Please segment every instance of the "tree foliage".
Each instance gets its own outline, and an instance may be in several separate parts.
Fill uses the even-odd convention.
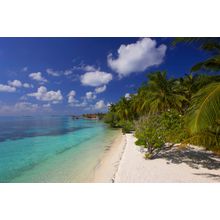
[[[145,146],[148,150],[150,158],[153,156],[157,150],[161,148],[165,142],[180,143],[190,143],[204,146],[210,149],[220,149],[220,58],[220,40],[216,38],[179,38],[175,40],[174,44],[182,42],[190,44],[195,41],[199,48],[206,51],[210,54],[210,58],[197,64],[192,67],[191,72],[183,77],[177,78],[168,78],[166,71],[159,71],[147,74],[147,80],[137,90],[136,94],[131,94],[129,98],[122,97],[118,102],[111,106],[105,120],[113,126],[122,128],[124,132],[130,132],[135,130],[135,134],[138,139],[137,144]]]

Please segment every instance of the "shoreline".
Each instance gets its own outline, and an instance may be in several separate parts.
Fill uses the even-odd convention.
[[[136,138],[131,134],[122,135],[121,130],[119,134],[106,152],[95,169],[93,178],[91,182],[96,183],[197,183],[207,183],[220,182],[220,158],[211,152],[195,146],[190,146],[185,149],[181,149],[177,147],[173,147],[160,152],[159,157],[152,160],[148,160],[144,159],[144,154],[140,152],[140,147],[135,145]]]
[[[118,135],[110,146],[106,151],[101,159],[95,168],[93,176],[91,182],[96,183],[113,183],[115,180],[115,176],[118,170],[122,156],[126,146],[126,136],[122,134],[121,130],[120,128]]]

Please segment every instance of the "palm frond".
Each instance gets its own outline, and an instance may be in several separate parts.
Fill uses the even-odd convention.
[[[220,55],[217,55],[203,62],[201,62],[195,65],[191,68],[191,72],[195,72],[201,69],[211,70],[218,71],[220,70]]]
[[[207,86],[201,89],[193,96],[192,101],[191,107],[190,107],[187,115],[186,116],[186,121],[191,133],[194,134],[208,129],[208,130],[212,131],[215,126],[218,126],[217,122],[220,118],[220,83],[212,83]]]
[[[207,149],[218,150],[219,150],[220,144],[220,136],[217,134],[207,131],[202,131],[204,132],[197,133],[192,136],[189,138],[183,141],[182,144],[192,144],[200,146],[203,146],[207,148]]]

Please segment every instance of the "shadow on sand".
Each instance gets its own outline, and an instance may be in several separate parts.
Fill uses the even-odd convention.
[[[195,149],[190,147],[190,148],[181,149],[176,147],[172,147],[174,148],[168,148],[161,150],[155,158],[155,159],[160,158],[166,159],[168,164],[170,163],[179,164],[184,163],[191,167],[195,169],[199,169],[201,167],[206,168],[211,170],[215,170],[220,169],[220,158],[218,157],[214,154],[208,151]],[[212,174],[205,173],[207,174],[202,174],[200,175],[205,175],[213,178]],[[220,179],[220,176],[217,175],[216,174],[215,178],[217,178],[216,176]],[[197,174],[195,175],[199,175],[201,174]]]

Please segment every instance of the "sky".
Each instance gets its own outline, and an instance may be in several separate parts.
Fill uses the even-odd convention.
[[[172,38],[126,38],[121,38],[0,38],[0,115],[39,115],[43,114],[54,115],[78,114],[93,112],[103,112],[107,111],[108,105],[117,101],[122,97],[135,92],[140,85],[147,80],[147,73],[166,70],[169,77],[179,77],[189,73],[190,69],[194,64],[207,58],[208,54],[198,49],[197,45],[191,45],[179,44],[175,47],[171,46]]]

